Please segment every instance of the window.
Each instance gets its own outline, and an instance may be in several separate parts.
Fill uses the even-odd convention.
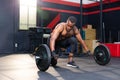
[[[36,12],[37,4],[37,0],[20,0],[20,16],[19,20],[20,18],[19,22],[20,20],[19,25],[19,29],[22,30],[28,30],[30,26],[31,27],[36,27]]]

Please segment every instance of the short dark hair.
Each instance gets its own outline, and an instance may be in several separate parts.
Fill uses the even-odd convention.
[[[70,16],[69,18],[68,16],[68,21],[69,19],[72,23],[76,23],[77,21],[76,17],[72,16]]]

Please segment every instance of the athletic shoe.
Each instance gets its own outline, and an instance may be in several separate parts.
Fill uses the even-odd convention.
[[[75,67],[79,67],[74,63],[76,62],[68,62],[66,66]]]

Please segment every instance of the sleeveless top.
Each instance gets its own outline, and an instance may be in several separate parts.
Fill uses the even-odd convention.
[[[73,35],[68,37],[62,36],[62,33],[63,31],[60,33],[57,40],[59,41],[60,40],[64,40],[74,36],[75,33],[74,28],[74,27],[69,31],[65,30],[68,32],[70,32],[72,29],[74,33],[73,34]]]

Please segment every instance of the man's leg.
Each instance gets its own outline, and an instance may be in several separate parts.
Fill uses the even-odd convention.
[[[78,67],[75,63],[73,59],[73,55],[74,57],[73,53],[69,53],[68,61],[67,66],[75,67],[79,68]]]
[[[68,43],[70,48],[71,48],[69,53],[67,66],[78,67],[74,62],[74,60],[73,59],[76,46],[77,41],[76,38],[72,37],[68,39],[67,42]]]
[[[73,62],[73,53],[69,53],[68,59],[68,63],[71,62]]]
[[[71,49],[68,56],[68,62],[67,66],[78,67],[72,62],[74,62],[73,59],[74,54],[76,46],[77,41],[76,38],[72,37],[70,38],[56,42],[56,44],[55,46],[59,47],[58,46],[62,48],[62,47],[65,48],[70,47]]]

